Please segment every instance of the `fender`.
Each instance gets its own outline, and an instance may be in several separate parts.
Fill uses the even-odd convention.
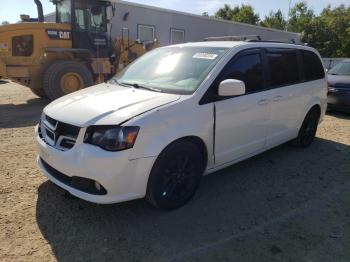
[[[299,131],[301,127],[306,116],[313,106],[318,105],[321,109],[321,117],[322,115],[322,108],[321,104],[322,104],[320,99],[316,97],[312,97],[312,98],[309,103],[305,106],[305,110],[304,110],[302,115],[300,116],[298,125],[298,129]],[[321,121],[321,118],[320,119]]]
[[[327,85],[327,81],[324,79],[320,80],[318,80],[313,83],[312,95],[308,103],[306,104],[304,109],[302,115],[299,116],[299,121],[298,126],[300,130],[300,128],[307,114],[313,106],[317,105],[320,107],[321,111],[320,119],[320,123],[322,122],[327,108],[327,91],[328,93]]]
[[[174,107],[165,107],[149,113],[138,120],[128,122],[129,125],[143,126],[136,141],[133,152],[129,159],[135,159],[151,157],[157,157],[168,145],[177,140],[185,137],[192,136],[197,137],[203,141],[207,149],[208,155],[208,163],[207,167],[211,167],[214,163],[213,148],[213,139],[214,133],[213,131],[214,119],[213,115],[214,105],[210,104],[204,105],[200,107],[192,105],[185,101],[181,101],[182,105]],[[188,112],[185,114],[182,112]]]

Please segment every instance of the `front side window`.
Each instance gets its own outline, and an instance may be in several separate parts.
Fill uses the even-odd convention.
[[[262,90],[264,84],[263,73],[262,62],[260,54],[248,54],[250,55],[245,55],[241,57],[236,60],[228,67],[227,72],[222,80],[229,79],[235,79],[240,80],[244,82],[246,87],[246,93],[253,93]]]
[[[155,38],[155,28],[154,26],[138,25],[138,40],[141,42],[153,42]]]
[[[305,50],[301,51],[302,56],[303,66],[305,78],[306,81],[310,81],[324,78],[325,74],[324,69],[322,63],[319,58],[316,54],[310,51],[303,51]]]
[[[328,74],[333,75],[346,75],[350,76],[350,62],[340,62],[331,69],[329,70]]]
[[[162,92],[184,94],[192,94],[199,86],[212,69],[228,50],[227,48],[197,47],[167,47],[154,50],[142,56],[114,77],[111,81],[112,84],[116,82],[121,85],[132,86],[137,85],[141,87],[146,87],[156,89]]]
[[[287,85],[295,84],[300,82],[299,72],[298,65],[297,53],[293,51],[283,51],[279,52],[278,51],[274,52],[267,52],[267,58],[270,70],[270,85],[272,88]]]
[[[67,0],[66,1],[60,2],[58,2],[56,6],[57,6],[57,22],[60,23],[71,23],[71,2]]]

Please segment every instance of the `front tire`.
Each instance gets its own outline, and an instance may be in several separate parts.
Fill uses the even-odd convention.
[[[47,96],[44,90],[42,89],[29,89],[33,92],[32,93],[41,98],[47,98]]]
[[[174,143],[169,146],[160,154],[153,167],[149,179],[146,198],[148,202],[157,208],[170,210],[178,208],[186,204],[194,195],[200,183],[200,182],[204,168],[204,161],[201,152],[195,144],[187,141],[180,141]]]
[[[313,142],[316,135],[317,130],[320,117],[320,113],[319,112],[316,108],[312,108],[308,113],[305,118],[301,127],[299,131],[298,137],[294,140],[292,141],[292,145],[304,148],[309,147],[312,143]]]
[[[44,76],[43,88],[47,96],[50,100],[54,100],[65,95],[93,85],[93,77],[91,73],[87,67],[83,64],[79,63],[75,61],[57,61],[50,66],[45,73]]]

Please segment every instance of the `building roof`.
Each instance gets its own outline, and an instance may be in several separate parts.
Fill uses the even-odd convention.
[[[265,27],[254,25],[243,23],[214,18],[215,17],[210,17],[179,11],[163,8],[152,6],[136,3],[120,0],[109,0],[114,3],[126,5],[139,7],[168,13],[189,16],[201,19],[208,20],[225,23],[232,24],[241,25],[258,29],[263,30],[275,32],[280,32],[294,34],[298,36],[301,34],[293,32],[292,32],[276,29]]]
[[[276,32],[292,34],[296,36],[296,37],[300,37],[300,33],[298,33],[276,29],[265,27],[254,25],[243,23],[214,18],[215,17],[209,17],[190,13],[179,11],[163,8],[152,6],[136,3],[120,0],[109,0],[113,3],[115,3],[133,7],[138,7],[167,13],[181,15],[192,17],[199,19],[207,20],[224,23],[229,24],[234,24],[253,28],[272,32]],[[45,17],[50,16],[55,14],[55,12],[51,12],[53,13],[46,14]]]

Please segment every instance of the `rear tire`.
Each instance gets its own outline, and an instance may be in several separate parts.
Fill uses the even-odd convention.
[[[47,96],[50,100],[54,100],[58,98],[68,94],[93,85],[93,77],[91,73],[88,68],[84,65],[75,61],[59,61],[52,64],[47,70],[44,75],[44,80],[43,84],[44,90]]]
[[[32,93],[41,98],[47,98],[47,96],[44,90],[45,89],[31,89]]]
[[[298,137],[292,141],[292,145],[304,148],[309,147],[312,143],[315,137],[317,130],[320,117],[320,113],[319,112],[316,108],[312,108],[308,113],[305,118],[301,127],[299,131]]]
[[[146,200],[155,207],[157,208],[169,210],[179,208],[188,202],[194,195],[200,183],[200,182],[204,168],[204,161],[201,152],[195,144],[184,140],[174,143],[169,146],[160,154],[153,167],[150,176],[147,189]]]

